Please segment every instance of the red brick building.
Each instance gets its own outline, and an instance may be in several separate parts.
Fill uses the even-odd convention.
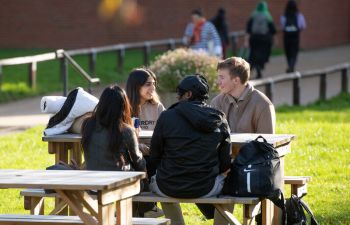
[[[0,0],[0,48],[63,48],[70,49],[139,41],[169,38],[178,38],[182,36],[186,24],[189,20],[191,10],[195,8],[202,8],[207,18],[211,18],[219,7],[224,7],[227,12],[228,23],[231,31],[244,29],[247,19],[259,0],[140,0],[136,2],[138,11],[131,18],[129,10],[123,13],[117,12],[110,20],[102,20],[98,13],[99,5],[103,0]],[[300,10],[305,14],[308,28],[302,35],[302,47],[307,48],[314,48],[350,43],[350,0],[298,0]],[[279,25],[279,17],[283,12],[287,0],[268,0],[270,10],[277,25]],[[124,22],[120,19],[122,14],[127,18]],[[123,0],[127,2],[133,0]]]

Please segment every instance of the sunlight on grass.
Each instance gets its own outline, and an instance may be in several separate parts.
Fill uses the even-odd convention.
[[[304,198],[315,214],[320,225],[339,225],[350,224],[350,143],[349,139],[350,129],[350,94],[343,94],[329,101],[321,101],[307,107],[283,107],[277,110],[277,133],[297,134],[297,139],[292,144],[292,153],[286,156],[286,175],[307,175],[313,177],[308,187],[308,195]],[[47,153],[47,143],[41,142],[42,125],[19,134],[0,137],[0,168],[43,169],[54,163],[54,156]],[[19,195],[19,190],[1,190],[0,195],[1,202],[0,213],[27,213],[23,208],[23,200]],[[195,225],[207,225],[212,224],[212,220],[206,221],[194,204],[182,204],[186,224]],[[237,206],[235,213],[240,219],[242,215],[242,208]]]

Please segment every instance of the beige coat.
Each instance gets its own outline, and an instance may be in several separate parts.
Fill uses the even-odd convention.
[[[247,84],[246,88],[238,99],[236,101],[230,94],[220,94],[212,100],[211,105],[215,108],[220,110],[224,112],[227,118],[231,131],[235,133],[275,133],[275,126],[276,120],[274,107],[270,100],[261,92],[249,84]]]

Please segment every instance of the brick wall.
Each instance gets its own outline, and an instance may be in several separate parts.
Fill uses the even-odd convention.
[[[99,0],[4,0],[0,0],[0,48],[61,48],[70,49],[106,45],[120,43],[168,38],[173,37],[177,38],[182,36],[186,24],[190,18],[189,14],[193,8],[201,7],[208,18],[212,17],[220,6],[226,8],[228,21],[231,31],[244,29],[247,20],[258,0],[175,0],[171,1],[165,0],[138,0],[143,16],[140,24],[132,26],[124,24],[117,16],[105,22],[99,18],[97,11]],[[350,42],[350,0],[299,0],[299,5],[306,18],[308,27],[302,35],[302,47],[307,48],[315,48],[336,45]],[[269,6],[276,23],[279,24],[279,16],[283,12],[286,0],[269,0]]]

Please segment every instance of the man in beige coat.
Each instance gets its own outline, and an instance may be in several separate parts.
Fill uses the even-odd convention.
[[[235,133],[275,133],[275,110],[273,105],[269,99],[261,92],[248,83],[250,76],[250,67],[248,62],[241,58],[237,57],[231,57],[218,63],[217,67],[218,77],[218,85],[221,91],[221,93],[212,100],[211,105],[215,108],[223,111],[226,115],[231,131]]]

